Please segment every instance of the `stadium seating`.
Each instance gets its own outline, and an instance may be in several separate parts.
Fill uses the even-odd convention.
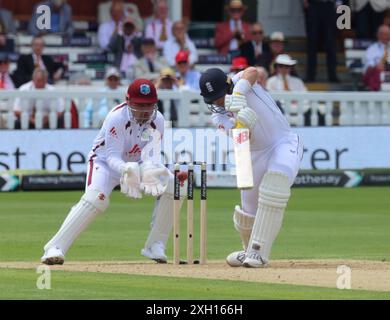
[[[104,86],[104,76],[106,65],[114,61],[112,55],[102,52],[98,45],[97,32],[98,26],[96,22],[90,21],[74,21],[75,33],[72,38],[50,35],[45,36],[45,54],[51,55],[55,61],[64,63],[66,70],[63,80],[55,84],[59,91],[58,95],[67,101],[67,106],[65,126],[69,128],[70,103],[72,99],[78,99],[79,123],[83,126],[83,113],[87,99],[100,99],[102,94],[98,91]],[[333,86],[325,82],[307,84],[310,90],[318,90],[322,92],[301,94],[289,93],[273,94],[274,98],[284,102],[285,112],[287,118],[292,125],[302,126],[304,122],[304,105],[309,104],[312,111],[311,122],[314,126],[318,124],[318,118],[317,109],[325,113],[326,125],[351,125],[390,124],[390,112],[388,98],[383,96],[381,100],[374,96],[357,93],[350,94],[343,92],[336,94],[323,92],[329,90],[334,90]],[[226,72],[230,71],[232,57],[218,54],[214,46],[215,22],[192,22],[189,26],[188,33],[198,49],[199,60],[195,67],[200,73],[211,66],[220,68]],[[171,98],[179,101],[178,114],[179,120],[177,125],[182,127],[197,126],[203,127],[211,125],[210,113],[198,93],[159,91],[160,96],[166,107],[165,118],[170,117],[168,104]],[[371,41],[348,38],[344,42],[345,52],[338,52],[338,62],[346,65],[338,65],[338,70],[349,71],[356,81],[356,89],[361,80],[364,54]],[[299,61],[297,72],[303,78],[306,61],[306,40],[302,38],[290,38],[286,44],[286,49]],[[18,53],[11,56],[11,73],[15,68],[19,54],[30,53],[32,37],[20,31],[14,38],[16,48]],[[70,86],[68,81],[75,73],[85,73],[91,80],[91,87]],[[4,101],[14,98],[0,91],[1,108],[3,117],[7,119],[9,128],[13,126],[12,115],[4,106]],[[319,79],[323,81],[325,61],[325,53],[319,53]],[[390,90],[390,74],[385,72],[382,76],[383,81],[382,90]],[[18,26],[22,31],[25,26],[26,22],[18,22]],[[51,93],[53,97],[57,97],[56,93]],[[98,123],[93,123],[96,128]]]
[[[346,61],[346,65],[350,70],[351,72],[361,74],[363,71],[363,61],[367,48],[374,42],[371,40],[366,40],[346,38],[344,42]]]

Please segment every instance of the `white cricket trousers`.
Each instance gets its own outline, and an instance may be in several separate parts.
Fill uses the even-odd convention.
[[[117,173],[110,169],[106,163],[103,163],[97,160],[91,160],[88,164],[87,178],[86,183],[86,190],[89,188],[100,191],[100,192],[104,193],[107,198],[109,197],[115,187],[120,184],[120,177]]]

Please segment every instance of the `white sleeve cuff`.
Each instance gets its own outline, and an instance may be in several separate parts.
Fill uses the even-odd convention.
[[[245,79],[240,79],[235,85],[233,90],[233,94],[238,93],[238,94],[245,95],[250,91],[252,87],[249,81]]]

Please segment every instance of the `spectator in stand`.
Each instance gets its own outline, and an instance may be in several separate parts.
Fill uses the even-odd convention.
[[[155,85],[156,89],[169,90],[177,91],[179,87],[178,81],[175,75],[174,70],[169,67],[161,69],[160,76],[157,80]],[[178,117],[177,118],[177,114],[178,100],[170,100],[170,106],[169,104],[170,112],[170,119],[164,118],[168,121],[172,121],[172,127],[176,126]],[[164,104],[160,99],[158,102],[158,110],[164,115]]]
[[[8,37],[7,34],[3,33],[0,33],[0,52],[10,53],[15,52],[15,44],[14,39]]]
[[[52,33],[62,34],[70,37],[73,35],[74,29],[72,19],[72,10],[71,5],[67,4],[65,0],[51,0],[41,2],[36,5],[33,10],[33,14],[28,26],[28,30],[29,34],[36,36],[41,34]],[[41,30],[37,28],[37,20],[40,15],[37,11],[37,8],[42,5],[50,6],[51,12],[51,25],[50,29]]]
[[[264,60],[264,56],[270,54],[270,49],[268,44],[264,42],[264,33],[262,25],[259,23],[255,23],[251,25],[251,38],[240,46],[240,56],[246,57],[247,61],[250,66],[258,65]]]
[[[314,82],[316,78],[317,58],[317,53],[319,49],[320,40],[322,35],[324,39],[327,59],[327,67],[328,81],[338,83],[339,81],[336,74],[337,59],[336,52],[337,48],[336,43],[337,34],[336,21],[337,21],[336,6],[342,3],[341,1],[331,0],[324,1],[322,0],[304,0],[304,9],[306,10],[307,26],[307,37],[308,41],[307,46],[307,68],[306,81],[310,82]]]
[[[0,0],[0,52],[6,52],[10,53],[15,51],[14,39],[8,37],[9,35],[13,35],[16,34],[16,29],[13,18],[11,12],[5,9],[1,8],[1,5],[2,1]]]
[[[285,54],[285,47],[286,41],[283,32],[276,31],[271,34],[270,39],[270,51],[261,56],[258,62],[257,61],[257,66],[261,66],[265,67],[271,76],[276,75],[275,65],[275,61],[277,56],[281,54]],[[291,75],[297,77],[298,75],[293,66],[291,70]]]
[[[115,57],[115,62],[114,64],[122,73],[127,74],[129,70],[132,70],[132,66],[136,63],[141,56],[141,34],[138,32],[136,32],[135,25],[133,21],[130,17],[126,17],[123,22],[123,33],[114,32],[111,38],[109,43],[108,48],[110,52],[114,53]],[[132,78],[132,74],[131,76],[126,76],[126,78]]]
[[[163,55],[170,66],[173,67],[175,66],[175,57],[179,51],[189,51],[189,61],[192,66],[198,61],[198,55],[197,50],[194,44],[190,39],[187,33],[186,23],[182,21],[178,21],[173,24],[172,28],[172,32],[173,36],[165,42],[163,50]]]
[[[56,100],[44,98],[40,99],[25,99],[17,97],[14,102],[13,110],[16,118],[15,129],[21,129],[21,118],[23,112],[27,112],[29,127],[31,129],[35,128],[36,120],[36,113],[40,111],[42,114],[42,128],[49,128],[49,117],[51,110],[55,109],[57,113],[57,127],[63,127],[63,116],[65,109],[65,104],[63,99],[56,99]],[[33,73],[32,80],[19,88],[20,91],[45,90],[53,90],[54,87],[48,84],[48,74],[46,70],[40,69],[36,69]]]
[[[282,54],[277,57],[275,63],[276,75],[275,75],[268,79],[266,86],[267,91],[274,91],[279,92],[283,91],[306,92],[308,91],[303,81],[299,78],[291,75],[292,69],[294,65],[296,65],[297,61],[292,59],[288,54]],[[304,125],[309,126],[311,122],[311,112],[309,104],[306,102],[304,105]],[[298,102],[292,101],[291,105],[293,112],[295,108],[294,114],[298,112]],[[319,121],[319,125],[324,125],[324,115],[318,111]]]
[[[176,77],[178,80],[179,89],[186,90],[200,91],[199,85],[199,81],[201,74],[197,71],[191,69],[189,57],[189,51],[179,51],[175,57],[176,65],[176,71],[177,69]]]
[[[143,38],[141,48],[142,53],[142,57],[138,61],[133,67],[134,71],[134,78],[141,78],[143,77],[150,80],[155,81],[160,75],[160,70],[169,66],[164,58],[159,56],[155,43],[155,42],[152,38]]]
[[[386,13],[389,8],[390,3],[386,0],[352,0],[352,6],[355,12],[355,27],[356,37],[362,39],[375,39],[378,28],[383,24]]]
[[[14,83],[9,73],[10,61],[8,54],[4,53],[0,53],[0,89],[3,90],[11,90],[15,89]]]
[[[0,53],[0,90],[12,90],[15,88],[12,80],[9,74],[9,71],[10,61],[7,53]],[[4,99],[6,100],[0,100],[0,129],[5,128],[6,128],[7,119],[7,115],[10,109],[10,103],[9,99]]]
[[[377,39],[378,41],[371,45],[366,51],[364,62],[364,82],[367,87],[372,91],[376,91],[380,90],[380,75],[382,71],[388,71],[390,68],[390,56],[389,52],[390,32],[390,27],[386,25],[382,25],[378,30],[377,35]]]
[[[0,0],[0,34],[16,34],[16,29],[15,25],[14,20],[10,11],[3,8],[2,7],[2,0]]]
[[[154,0],[154,19],[146,26],[145,31],[145,37],[154,39],[157,48],[161,51],[163,50],[165,42],[172,37],[172,23],[168,16],[168,4],[166,0]]]
[[[98,113],[97,117],[98,121],[98,127],[100,128],[105,118],[111,109],[121,103],[121,99],[112,99],[104,98],[99,101],[98,106],[94,106],[94,102],[91,98],[88,103],[85,110],[85,115],[84,128],[89,128],[93,126],[93,116],[94,110]],[[117,68],[111,67],[107,69],[105,76],[106,82],[106,86],[100,91],[105,92],[117,92],[121,96],[123,92],[123,88],[121,88],[121,77],[120,73]]]
[[[138,32],[142,32],[143,30],[143,21],[140,15],[137,5],[133,3],[127,2],[122,1],[124,0],[114,0],[112,1],[106,1],[102,3],[99,4],[98,9],[98,23],[101,24],[110,20],[111,18],[110,13],[110,9],[114,3],[122,3],[124,9],[124,13],[125,17],[130,17],[135,24],[136,30]]]
[[[98,40],[100,48],[104,50],[109,50],[108,47],[110,43],[110,40],[113,34],[123,34],[123,21],[125,17],[123,3],[121,2],[114,2],[110,8],[111,20],[105,22],[99,25],[98,32]]]
[[[270,52],[267,52],[262,55],[257,63],[257,65],[262,66],[266,68],[270,75],[274,75],[275,74],[275,70],[274,66],[276,58],[279,55],[285,53],[285,37],[283,33],[284,32],[276,31],[271,34],[270,39],[269,48],[270,46]]]
[[[242,17],[246,9],[241,0],[231,0],[227,9],[229,14],[229,21],[222,22],[216,25],[215,34],[215,46],[220,54],[228,54],[229,52],[235,55],[239,54],[240,45],[247,41],[250,37],[250,24],[242,20]]]
[[[232,64],[230,70],[230,76],[232,77],[236,74],[244,70],[248,67],[249,67],[247,59],[245,57],[237,56],[232,59]]]
[[[16,86],[18,87],[28,82],[32,79],[32,75],[35,69],[43,69],[47,71],[49,76],[49,83],[53,84],[55,82],[61,79],[64,71],[63,65],[59,63],[55,63],[53,59],[48,55],[43,54],[45,44],[43,39],[41,36],[37,36],[32,39],[31,45],[33,53],[29,54],[20,56],[17,63],[17,67],[13,74],[13,78]]]
[[[277,57],[275,63],[276,73],[277,74],[268,79],[266,88],[270,91],[307,91],[307,90],[302,80],[297,77],[291,76],[291,71],[293,66],[296,65],[297,61],[292,59],[288,54],[282,54]]]

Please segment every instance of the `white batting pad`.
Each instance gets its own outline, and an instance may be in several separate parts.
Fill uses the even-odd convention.
[[[104,194],[96,190],[87,190],[79,202],[74,206],[72,208],[57,234],[45,245],[44,250],[54,247],[60,248],[65,255],[71,245],[96,217],[98,215],[104,212],[107,208],[109,204],[109,201]]]
[[[285,207],[286,207],[290,196],[290,190],[288,177],[282,173],[274,172],[267,172],[263,178],[259,190],[259,203],[249,244],[248,250],[259,251],[261,256],[264,261],[268,262],[272,245],[278,234],[282,225]]]
[[[235,228],[239,233],[241,238],[244,250],[246,250],[247,249],[250,238],[252,231],[253,223],[254,225],[255,216],[251,215],[250,214],[245,212],[241,209],[239,205],[237,205],[236,207],[235,205],[235,210],[233,216],[233,220]]]
[[[171,231],[173,227],[173,218],[174,196],[174,179],[172,175],[170,175],[168,185],[164,193],[156,200],[155,205],[153,212],[151,225],[151,229],[149,235],[145,244],[145,248],[149,248],[154,242],[162,242],[165,246],[168,240]],[[183,199],[186,197],[187,191],[187,184],[185,183],[183,187],[180,188],[180,209],[183,203]]]

